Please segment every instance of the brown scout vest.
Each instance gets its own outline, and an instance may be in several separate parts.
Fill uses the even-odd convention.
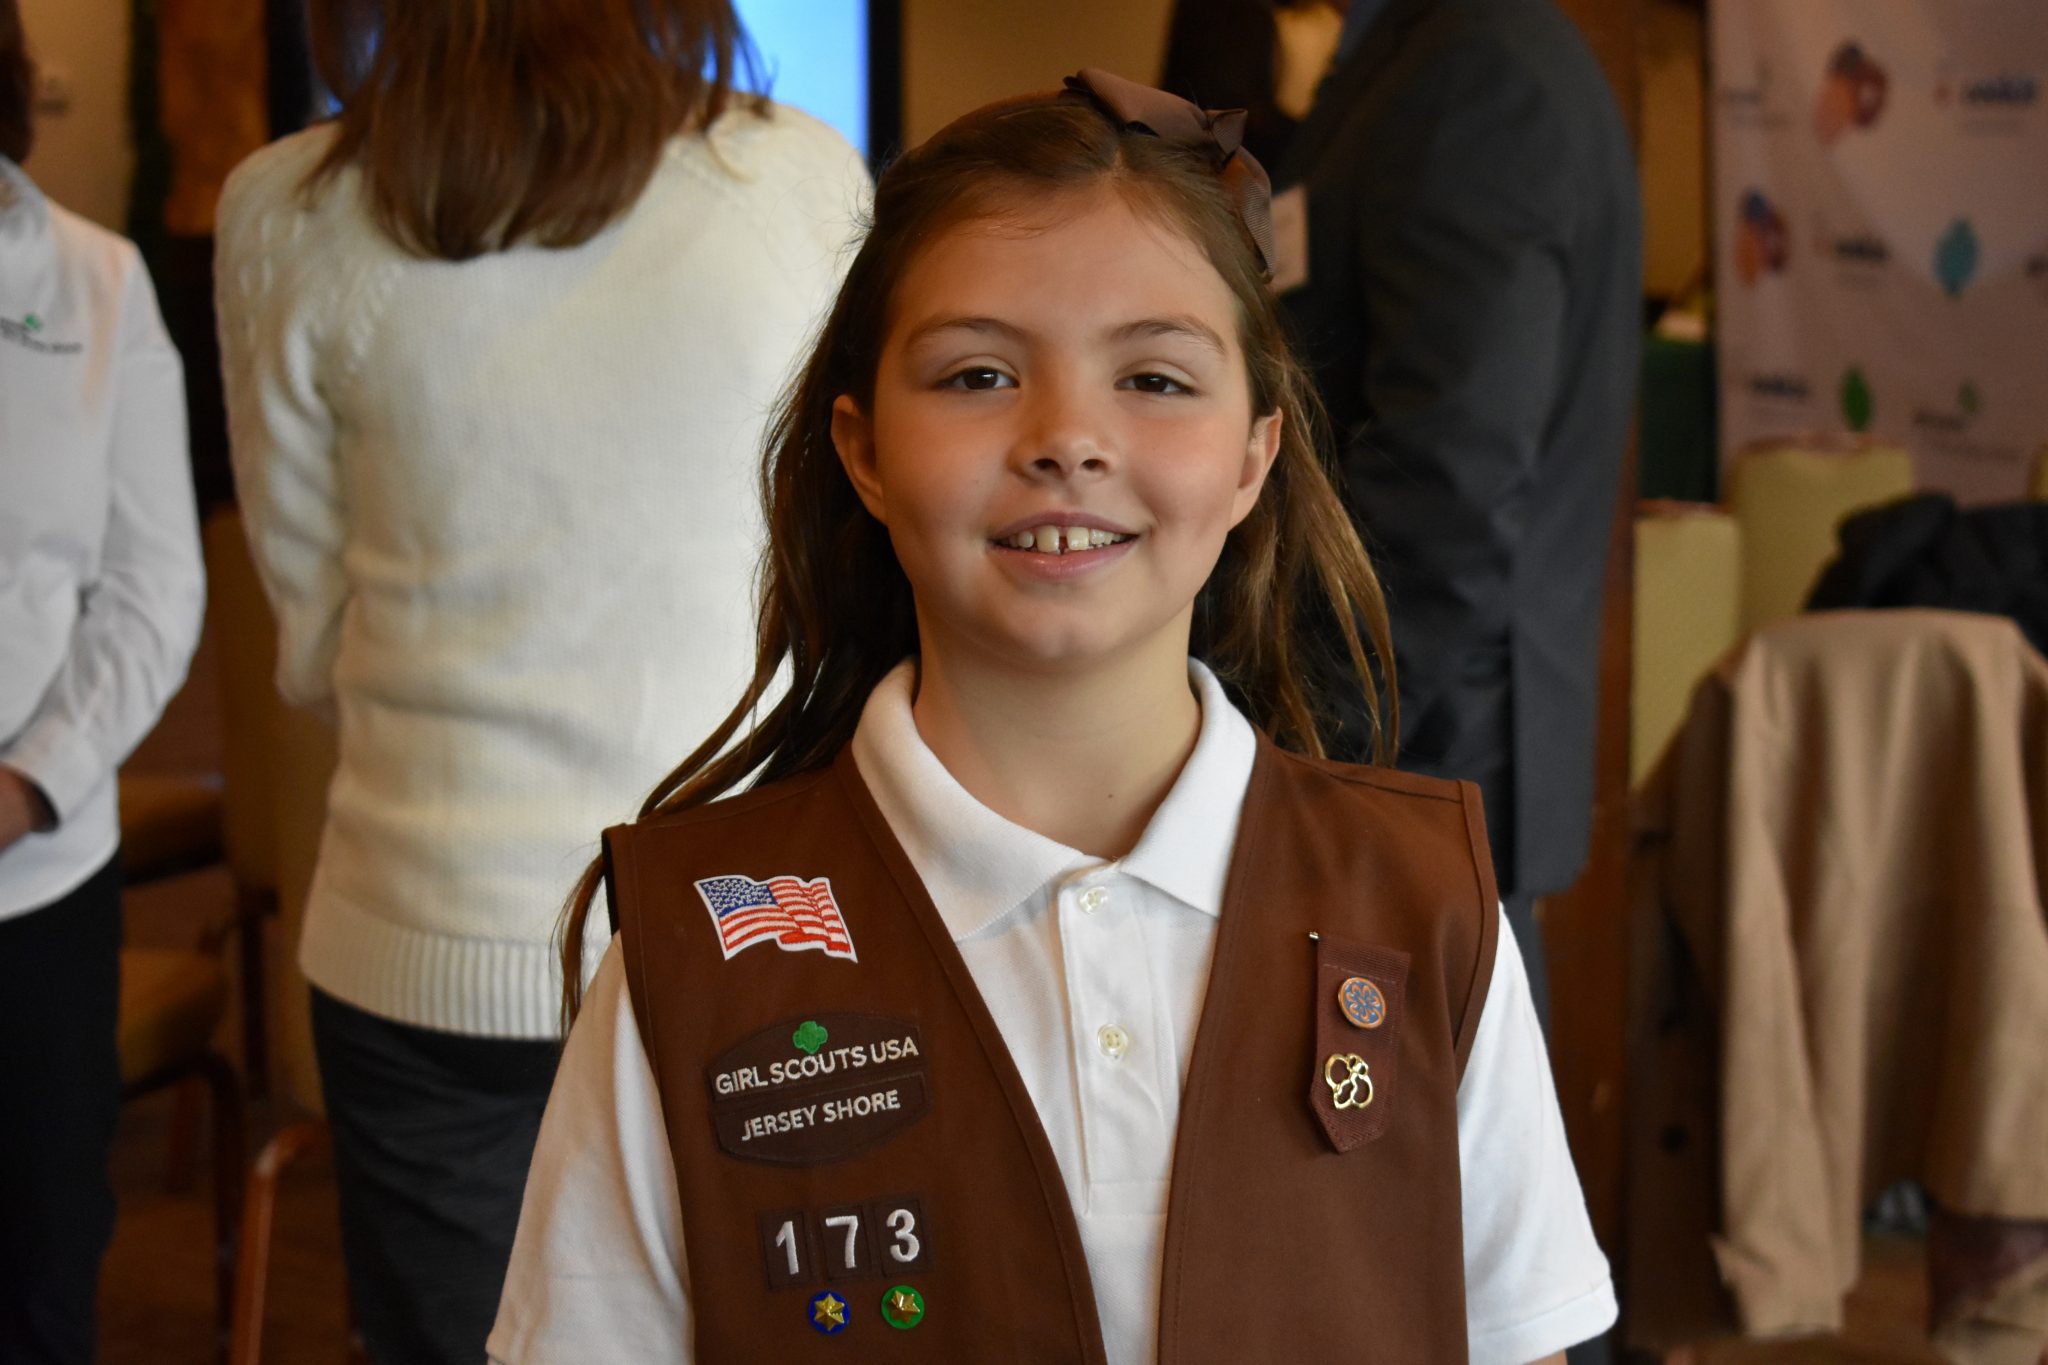
[[[711,805],[608,830],[605,854],[632,1002],[659,1092],[678,1185],[698,1361],[1104,1362],[1089,1270],[1063,1179],[1024,1084],[949,932],[845,751],[833,766]],[[1174,1365],[1372,1361],[1440,1365],[1467,1359],[1456,1093],[1487,991],[1496,941],[1496,894],[1475,787],[1301,758],[1262,740],[1246,797],[1175,1140],[1159,1316],[1159,1360]],[[734,875],[828,881],[856,959],[759,940],[725,957],[707,892],[696,881]],[[1338,993],[1351,976],[1378,986],[1384,1021],[1370,1029],[1347,1022]],[[905,1331],[884,1320],[884,1298],[901,1285],[922,1294],[923,1318]],[[1372,1102],[1338,1110],[1330,1083],[1355,1075],[1346,1055],[1366,1064]],[[833,1336],[810,1325],[818,1311],[847,1320]]]

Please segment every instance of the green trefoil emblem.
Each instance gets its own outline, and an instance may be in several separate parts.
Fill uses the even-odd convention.
[[[23,317],[23,323],[29,331],[40,331],[43,324],[38,314],[30,313]]]
[[[807,1020],[792,1034],[792,1042],[795,1047],[808,1055],[814,1055],[824,1046],[829,1036],[827,1030],[813,1020]]]

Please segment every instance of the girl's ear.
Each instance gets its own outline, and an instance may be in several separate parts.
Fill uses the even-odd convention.
[[[1278,409],[1253,421],[1233,505],[1232,522],[1233,529],[1248,515],[1256,503],[1279,450],[1283,424],[1283,413]]]
[[[831,437],[842,465],[857,494],[870,514],[886,526],[887,522],[879,477],[876,473],[872,424],[850,394],[841,394],[834,400],[831,417]]]

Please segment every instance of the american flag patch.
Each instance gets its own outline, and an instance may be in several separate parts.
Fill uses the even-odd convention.
[[[828,878],[806,880],[786,874],[759,881],[738,874],[701,879],[694,883],[717,928],[725,961],[758,942],[774,941],[785,951],[823,950],[828,956],[857,961],[850,934],[832,894]]]

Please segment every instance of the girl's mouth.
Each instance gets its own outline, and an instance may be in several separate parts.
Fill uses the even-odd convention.
[[[996,544],[1011,549],[1055,556],[1080,552],[1120,544],[1133,539],[1131,535],[1086,526],[1061,526],[1048,524],[1021,530],[998,540]]]

